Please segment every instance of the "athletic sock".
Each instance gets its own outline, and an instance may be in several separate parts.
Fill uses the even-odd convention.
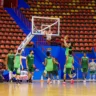
[[[57,76],[57,80],[59,80],[59,76]]]
[[[12,78],[12,73],[13,72],[9,71],[9,78],[10,82]]]

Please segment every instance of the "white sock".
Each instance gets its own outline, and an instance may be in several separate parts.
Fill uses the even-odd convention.
[[[57,80],[59,80],[59,76],[57,76]]]
[[[41,77],[41,80],[43,80],[43,74]]]
[[[13,75],[13,74],[10,70],[9,72],[9,80],[11,80]]]
[[[31,79],[32,81],[33,79],[33,75]]]

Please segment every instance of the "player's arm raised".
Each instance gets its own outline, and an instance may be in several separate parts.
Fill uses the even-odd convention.
[[[64,46],[67,47],[68,47],[68,45],[65,39],[64,40]]]
[[[64,45],[65,47],[69,47],[69,45],[66,41],[68,37],[67,34],[64,38]]]

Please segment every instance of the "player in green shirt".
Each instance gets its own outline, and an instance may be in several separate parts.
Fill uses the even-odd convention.
[[[7,66],[6,66],[9,71],[9,81],[12,81],[14,68],[14,55],[12,50],[10,50],[6,58],[6,62]]]
[[[74,82],[73,79],[71,72],[73,66],[74,60],[73,56],[72,55],[72,51],[70,49],[69,54],[69,55],[66,61],[65,67],[64,70],[65,68],[64,73],[64,80],[63,84],[65,84],[66,76],[66,74],[68,74],[71,80],[71,84],[75,83]]]
[[[34,62],[34,54],[33,53],[35,52],[31,51],[30,52],[30,53],[27,57],[26,62],[28,70],[28,82],[31,82],[32,84],[32,75],[33,77],[35,67]]]
[[[45,67],[46,72],[47,70],[48,78],[47,83],[50,84],[53,77],[53,64],[56,63],[53,57],[51,57],[51,55],[49,51],[46,52],[47,58],[45,58],[45,63],[44,61]]]
[[[21,70],[20,69],[21,65],[23,70],[22,60],[21,51],[22,50],[18,50],[18,52],[15,57],[14,64],[14,69],[16,73],[16,77],[17,83],[20,83],[20,72]]]
[[[66,35],[64,39],[64,45],[66,48],[65,53],[66,57],[66,61],[69,55],[69,51],[72,50],[73,43],[67,43],[68,35]],[[73,65],[71,72],[73,77],[77,76],[76,75],[75,69]],[[67,39],[66,40],[66,38],[67,38]],[[65,63],[65,65],[66,65],[66,64]]]
[[[42,76],[41,75],[41,80],[43,77],[47,78],[47,73],[46,69],[45,69]],[[51,48],[49,48],[48,47],[47,52],[50,52],[51,50]],[[46,64],[45,66],[44,62],[41,63],[46,67]]]
[[[83,75],[84,83],[86,83],[86,79],[88,71],[88,67],[89,59],[86,55],[85,51],[84,54],[84,55],[81,60],[81,64]]]

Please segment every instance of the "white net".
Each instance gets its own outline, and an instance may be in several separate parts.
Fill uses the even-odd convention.
[[[48,41],[52,39],[52,35],[46,35],[46,40],[48,40]]]

